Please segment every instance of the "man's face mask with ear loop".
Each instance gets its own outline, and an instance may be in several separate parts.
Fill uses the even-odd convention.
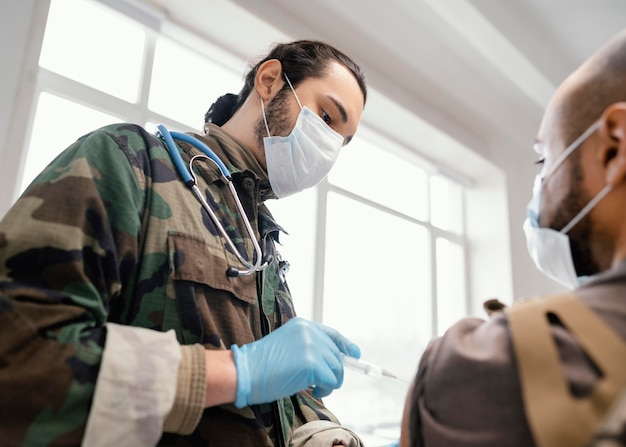
[[[611,185],[606,185],[568,224],[559,231],[545,227],[539,227],[539,215],[541,200],[541,194],[548,179],[571,153],[581,145],[600,125],[602,121],[596,121],[564,151],[549,171],[542,177],[538,174],[534,181],[533,196],[527,208],[527,217],[523,226],[527,241],[528,250],[537,267],[545,274],[565,287],[572,290],[581,285],[586,278],[577,276],[572,257],[568,232],[598,204],[612,189]]]
[[[285,74],[287,81],[299,105],[301,110],[294,127],[288,136],[271,136],[265,113],[263,100],[261,99],[263,117],[268,136],[263,139],[270,185],[276,197],[283,198],[316,185],[326,176],[336,161],[345,138],[333,130],[323,119],[308,108],[302,106],[290,81]]]

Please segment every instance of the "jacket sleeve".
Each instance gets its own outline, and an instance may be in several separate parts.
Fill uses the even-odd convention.
[[[509,312],[496,312],[486,321],[475,318],[465,318],[450,327],[443,336],[433,340],[422,357],[415,380],[410,402],[409,432],[413,438],[412,445],[423,446],[456,445],[483,447],[502,446],[523,447],[535,444],[527,418],[521,389],[518,360],[513,350]],[[558,374],[562,374],[573,400],[589,397],[601,376],[601,372],[583,347],[581,340],[567,324],[559,318],[557,313],[546,313],[551,337],[559,357]],[[524,330],[535,330],[534,326],[523,324]],[[541,395],[544,403],[552,398],[548,395]],[[527,347],[529,354],[537,351]],[[615,318],[616,327],[622,324]],[[546,374],[550,365],[544,366]],[[570,420],[564,420],[565,425],[570,424]],[[532,318],[547,318],[541,315]]]
[[[500,311],[497,316],[492,317],[487,321],[475,318],[465,318],[449,328],[444,335],[431,341],[421,359],[409,400],[408,428],[411,438],[411,445],[420,446],[456,445],[482,447],[534,445],[525,419],[506,318]]]
[[[78,444],[83,437],[91,406],[100,410],[113,402],[105,393],[93,393],[102,376],[117,392],[114,397],[128,396],[114,408],[118,418],[144,418],[152,436],[158,440],[162,431],[163,421],[172,406],[176,392],[176,378],[181,359],[181,350],[174,336],[144,329],[106,325],[109,309],[115,306],[126,281],[136,265],[146,183],[144,169],[147,151],[154,142],[149,134],[135,126],[116,125],[101,129],[78,140],[51,163],[17,201],[0,223],[0,391],[0,439],[10,444],[45,445],[57,443]]]

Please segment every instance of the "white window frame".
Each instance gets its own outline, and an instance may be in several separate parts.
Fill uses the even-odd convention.
[[[36,9],[22,71],[28,75],[23,81],[18,92],[13,122],[18,125],[11,128],[6,141],[9,147],[22,148],[4,154],[3,165],[0,170],[3,175],[2,185],[6,193],[0,202],[0,215],[4,213],[16,196],[25,159],[35,114],[34,105],[41,92],[48,92],[110,114],[123,115],[126,120],[139,123],[162,122],[170,127],[191,130],[185,125],[148,110],[149,74],[152,66],[156,41],[160,34],[173,39],[234,71],[240,75],[246,65],[245,61],[222,48],[170,23],[164,18],[153,12],[133,9],[132,4],[123,0],[97,0],[117,9],[132,18],[141,18],[147,29],[141,89],[138,101],[132,104],[37,66],[49,0],[34,0]],[[487,197],[492,198],[497,189],[506,183],[502,172],[494,169],[486,163],[476,162],[483,172],[476,170],[477,177],[483,176],[489,187],[474,188],[475,184],[462,177],[447,175],[447,171],[438,165],[416,159],[415,154],[427,149],[407,147],[400,150],[402,156],[409,162],[428,167],[432,172],[445,175],[464,187],[463,232],[459,235],[436,228],[428,222],[419,220],[390,209],[338,187],[325,180],[317,187],[316,242],[317,249],[314,268],[313,319],[321,322],[323,315],[324,268],[327,200],[329,192],[341,194],[384,212],[427,228],[431,240],[432,336],[438,335],[437,300],[437,285],[435,240],[439,237],[444,237],[461,246],[464,254],[466,310],[468,314],[477,314],[481,300],[504,291],[497,297],[510,302],[512,285],[510,269],[506,193],[495,193],[502,214],[494,225],[502,229],[494,237],[485,224],[491,218],[468,210]],[[364,119],[360,132],[367,131],[377,135],[375,144],[380,145],[387,137],[385,133],[377,133]],[[492,238],[493,246],[476,247],[473,241],[478,238],[482,241]],[[381,98],[375,99],[371,91],[367,106],[377,108],[381,103]],[[502,253],[489,252],[494,246],[502,249]],[[500,268],[488,271],[486,265]],[[395,118],[402,123],[397,113]],[[452,144],[446,139],[443,144]],[[482,267],[482,273],[476,273]]]

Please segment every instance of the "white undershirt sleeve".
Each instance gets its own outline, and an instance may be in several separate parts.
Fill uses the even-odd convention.
[[[92,447],[106,446],[131,447],[154,446],[162,436],[164,421],[173,407],[177,387],[177,376],[182,357],[181,347],[177,341],[174,331],[164,333],[143,328],[107,323],[107,337],[94,394],[94,398],[87,423],[83,444]]]

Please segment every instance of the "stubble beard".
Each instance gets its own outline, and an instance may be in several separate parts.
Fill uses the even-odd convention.
[[[593,223],[589,214],[580,220],[568,233],[572,258],[576,272],[578,276],[588,276],[593,275],[601,271],[598,263],[594,258],[591,248],[591,243],[594,230]],[[588,204],[591,199],[582,189],[583,180],[582,171],[579,160],[576,160],[570,174],[570,186],[569,191],[563,200],[553,219],[548,226],[559,231],[566,225]]]
[[[270,133],[270,136],[288,136],[294,125],[291,120],[289,114],[290,110],[288,98],[291,93],[290,87],[287,87],[280,90],[272,100],[265,106],[265,114]],[[268,136],[263,115],[257,121],[254,129],[257,142],[259,148],[264,148],[263,139]]]

